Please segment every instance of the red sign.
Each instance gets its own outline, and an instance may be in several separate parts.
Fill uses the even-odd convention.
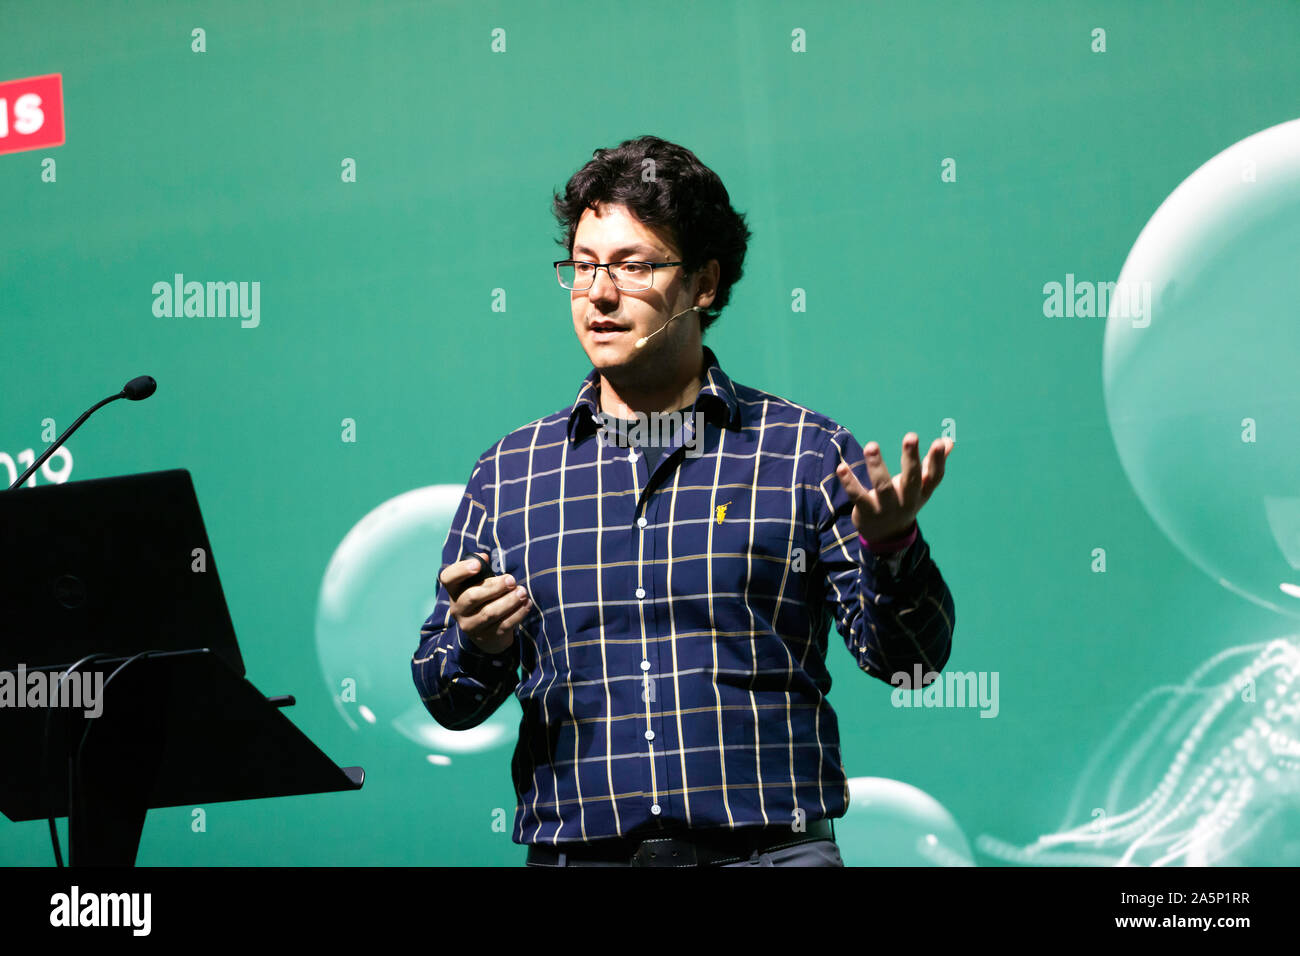
[[[0,83],[0,154],[62,145],[65,141],[64,114],[61,74],[51,74]]]

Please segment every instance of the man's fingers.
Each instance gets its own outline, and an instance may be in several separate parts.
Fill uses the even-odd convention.
[[[439,576],[439,582],[447,589],[453,600],[457,598],[471,579],[477,576],[484,568],[490,577],[490,556],[485,552],[478,552],[484,559],[483,566],[476,560],[469,558],[449,565],[443,569]]]
[[[873,491],[867,489],[863,486],[847,463],[842,462],[837,468],[837,475],[846,491],[855,503],[866,509],[874,512],[878,511]]]
[[[919,456],[919,436],[913,432],[909,432],[904,436],[902,444],[901,469],[901,476],[903,492],[903,507],[912,507],[921,489],[922,481],[922,473]]]
[[[469,632],[476,632],[489,628],[501,629],[503,623],[514,617],[521,621],[531,606],[531,601],[522,587],[508,587],[501,585],[492,591],[490,600],[478,610],[462,617],[460,622],[463,629]],[[478,587],[486,589],[505,580],[506,576],[501,576]]]
[[[463,616],[480,614],[492,603],[503,598],[516,588],[517,582],[512,575],[505,574],[497,576],[490,576],[480,583],[465,587],[454,601],[453,610]]]
[[[446,566],[439,575],[439,582],[445,586],[451,586],[459,584],[469,579],[480,571],[482,565],[476,560],[468,558]],[[485,552],[478,552],[486,560],[490,560],[490,556]]]
[[[530,600],[521,605],[519,609],[504,620],[498,626],[498,631],[504,634],[512,631],[525,620],[532,608]]]
[[[864,456],[867,466],[869,478],[875,490],[879,492],[891,486],[892,480],[889,471],[882,458],[878,444],[874,441],[868,443],[864,450]]]
[[[923,496],[926,501],[943,478],[947,457],[955,444],[949,439],[936,439],[927,455],[923,485]]]

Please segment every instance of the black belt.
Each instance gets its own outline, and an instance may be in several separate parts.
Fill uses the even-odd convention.
[[[617,865],[682,867],[720,865],[749,859],[755,850],[762,852],[812,841],[834,839],[830,820],[810,821],[804,831],[795,831],[787,826],[760,826],[734,829],[714,828],[663,832],[645,836],[604,839],[586,842],[529,845],[526,863],[558,867],[561,852],[566,855],[568,865],[613,864]]]

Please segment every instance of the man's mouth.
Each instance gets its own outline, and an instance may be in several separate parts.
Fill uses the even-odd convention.
[[[589,324],[589,331],[595,336],[599,337],[603,335],[608,336],[619,332],[626,331],[626,328],[611,322],[598,322]]]

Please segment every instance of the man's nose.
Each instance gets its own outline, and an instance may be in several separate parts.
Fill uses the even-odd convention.
[[[596,269],[593,279],[593,283],[588,293],[590,298],[605,301],[616,300],[619,293],[607,269],[602,268]]]

